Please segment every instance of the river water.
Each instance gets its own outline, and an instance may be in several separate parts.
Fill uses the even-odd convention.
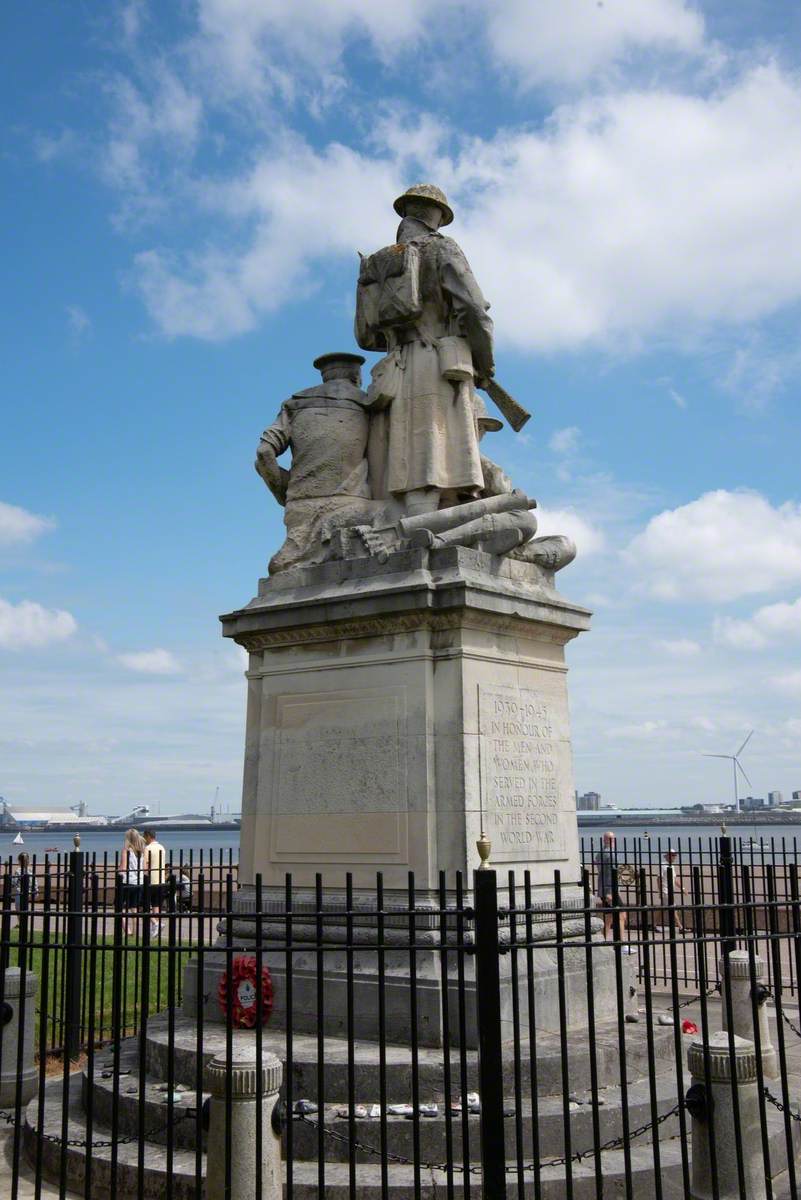
[[[193,861],[199,861],[201,851],[205,862],[211,854],[217,863],[221,850],[226,864],[230,850],[234,862],[238,862],[240,838],[239,830],[223,830],[210,828],[198,830],[161,830],[158,835],[166,850],[177,860],[182,850],[187,861],[191,850]],[[23,834],[23,846],[13,844],[14,832],[0,832],[0,856],[4,859],[24,851],[42,861],[48,852],[53,856],[66,853],[74,848],[72,833],[55,833],[47,830]],[[121,853],[125,829],[116,828],[81,833],[81,851],[100,857],[107,853],[111,861],[116,851]]]
[[[706,843],[721,837],[721,822],[706,824],[650,824],[639,815],[635,821],[611,817],[607,822],[580,826],[579,835],[586,845],[599,842],[606,830],[614,832],[619,846],[626,840],[645,840],[665,848],[669,843],[674,846],[694,844],[700,840]],[[774,822],[761,822],[757,819],[753,822],[726,825],[726,833],[734,839],[739,839],[745,843],[761,843],[768,855],[771,846],[780,852],[783,844],[789,854],[795,841],[801,854],[801,824],[782,824]]]
[[[706,844],[720,836],[721,824],[651,825],[638,816],[636,822],[613,818],[607,823],[580,827],[579,834],[587,848],[598,843],[607,827],[615,832],[620,850],[624,841],[643,839],[652,843],[654,853],[670,844],[677,846],[695,845],[700,839]],[[224,864],[228,862],[230,852],[233,862],[238,862],[240,834],[238,830],[209,829],[195,831],[161,830],[158,838],[176,860],[182,850],[186,861],[191,851],[194,862],[199,861],[201,853],[207,862],[210,854],[216,864],[222,851]],[[733,838],[764,845],[764,854],[769,857],[772,845],[775,852],[792,854],[795,840],[801,856],[801,824],[760,823],[757,819],[754,823],[727,826],[727,831]],[[47,854],[65,853],[73,849],[72,834],[43,831],[23,834],[24,846],[13,845],[13,834],[3,831],[0,835],[0,858],[14,857],[23,850],[40,860]],[[121,828],[81,833],[81,849],[90,855],[95,854],[100,858],[106,852],[112,860],[115,853],[121,851],[124,832]]]

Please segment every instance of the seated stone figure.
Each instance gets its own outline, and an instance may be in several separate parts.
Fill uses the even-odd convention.
[[[268,564],[271,575],[297,565],[322,562],[329,554],[324,541],[338,524],[357,524],[370,518],[370,492],[366,454],[369,425],[369,400],[361,385],[362,356],[338,351],[318,357],[312,365],[321,372],[323,382],[293,394],[281,407],[273,423],[263,432],[254,465],[279,504],[283,505],[287,539]],[[288,449],[292,452],[291,470],[281,467],[276,459]]]

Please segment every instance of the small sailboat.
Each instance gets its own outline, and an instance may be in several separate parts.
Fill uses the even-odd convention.
[[[21,833],[18,833],[13,840],[12,844],[17,845],[23,845],[24,843]]]

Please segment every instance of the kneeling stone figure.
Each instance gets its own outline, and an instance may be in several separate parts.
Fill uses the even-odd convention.
[[[296,393],[283,403],[273,423],[262,434],[254,466],[284,510],[286,541],[269,562],[270,574],[301,564],[307,565],[323,561],[327,556],[328,530],[342,524],[357,524],[367,519],[371,506],[366,453],[369,427],[369,398],[361,386],[362,355],[338,352],[317,357],[313,365],[322,374],[322,383]],[[291,471],[280,466],[276,459],[290,447],[292,454]]]

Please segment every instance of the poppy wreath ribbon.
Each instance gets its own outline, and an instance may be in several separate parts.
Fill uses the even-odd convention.
[[[243,1028],[254,1028],[258,1015],[257,998],[257,964],[255,956],[247,955],[240,955],[233,958],[230,973],[231,979],[230,1016],[233,1026]],[[263,965],[261,975],[262,1023],[267,1024],[273,1009],[273,987],[269,969]],[[221,1012],[227,1017],[229,1013],[229,974],[227,970],[221,977],[218,988],[218,1001]]]

